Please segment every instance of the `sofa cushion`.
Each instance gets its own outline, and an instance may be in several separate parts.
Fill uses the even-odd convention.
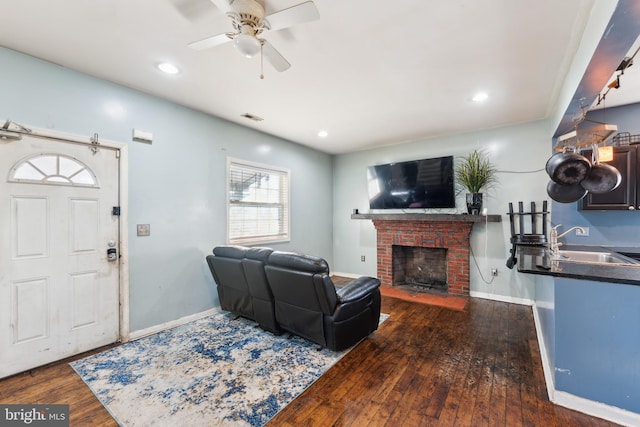
[[[324,273],[329,274],[329,266],[325,259],[316,256],[306,255],[289,252],[275,251],[269,256],[268,264],[290,269],[312,273]]]
[[[218,246],[213,249],[213,253],[215,256],[229,258],[241,259],[245,257],[247,253],[249,248],[244,247],[240,246],[226,245],[228,246]]]
[[[246,252],[245,256],[246,258],[266,263],[269,257],[273,251],[273,249],[264,247],[250,247]]]

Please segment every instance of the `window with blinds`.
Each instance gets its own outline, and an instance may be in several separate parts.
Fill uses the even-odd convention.
[[[286,241],[290,240],[289,213],[289,170],[261,164],[252,163],[236,159],[228,159],[227,177],[228,187],[228,243],[233,244],[259,244]]]

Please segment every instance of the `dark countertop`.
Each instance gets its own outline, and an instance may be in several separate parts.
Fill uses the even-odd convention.
[[[518,259],[517,268],[519,272],[526,273],[584,280],[636,285],[640,285],[640,264],[632,265],[613,265],[601,263],[580,263],[557,260],[551,260],[547,249],[543,247],[525,246],[518,246]],[[560,250],[575,250],[590,251],[605,250],[636,256],[640,256],[640,248],[634,247],[614,247],[579,245],[563,245]]]

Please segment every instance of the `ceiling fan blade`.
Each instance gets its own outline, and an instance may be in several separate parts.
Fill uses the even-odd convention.
[[[217,35],[210,37],[188,44],[188,48],[189,47],[195,50],[203,50],[217,46],[231,40],[226,33],[222,33]]]
[[[262,52],[264,56],[269,62],[277,71],[282,72],[290,68],[291,64],[271,45],[268,41],[264,40],[262,46]]]
[[[213,4],[217,6],[222,12],[226,14],[228,12],[234,12],[234,10],[231,6],[232,1],[234,0],[210,0]]]
[[[319,19],[319,13],[315,5],[311,0],[282,10],[281,10],[265,17],[265,19],[268,23],[271,31],[273,31],[301,23],[308,22]]]

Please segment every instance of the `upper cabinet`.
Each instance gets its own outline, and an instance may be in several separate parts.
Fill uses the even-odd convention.
[[[640,146],[636,145],[614,147],[614,155],[613,160],[607,163],[615,167],[620,171],[622,178],[620,185],[611,192],[603,194],[598,194],[588,193],[586,197],[581,200],[580,205],[580,210],[640,210]]]

